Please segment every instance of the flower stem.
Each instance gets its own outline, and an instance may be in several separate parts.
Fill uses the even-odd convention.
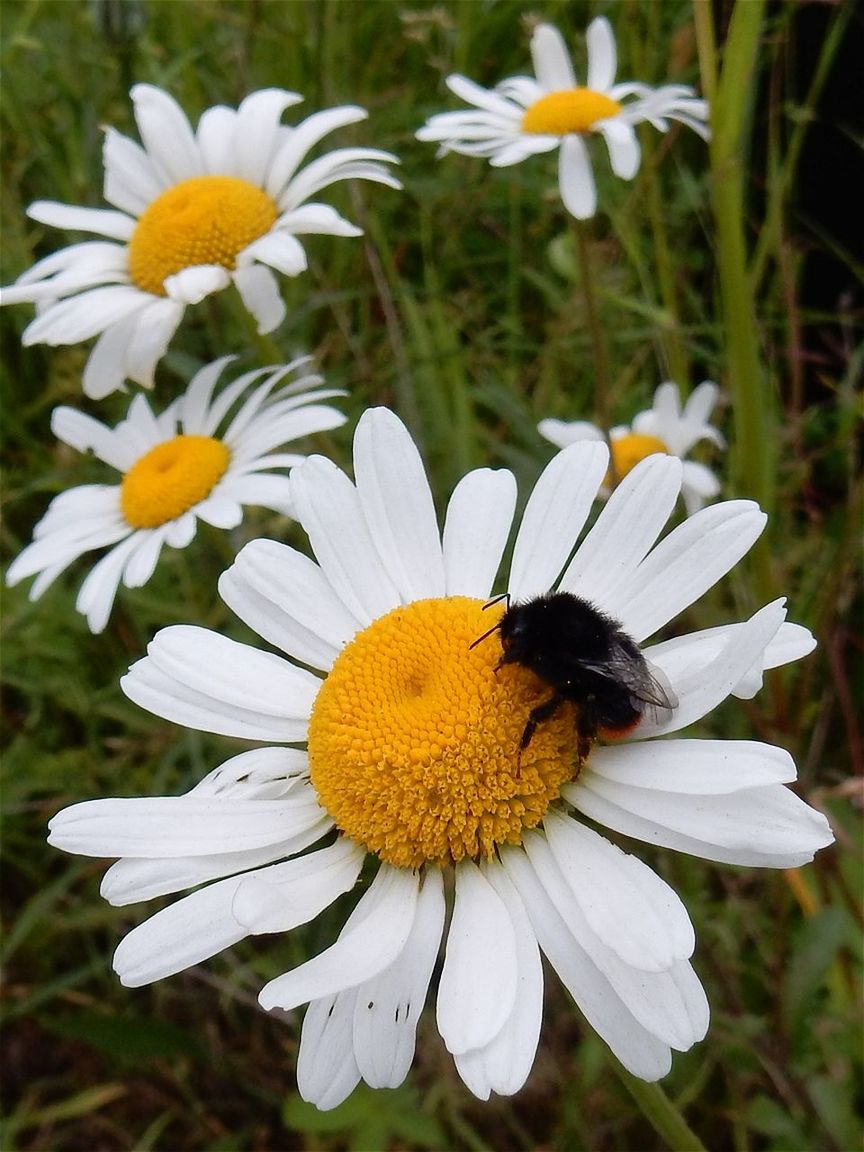
[[[705,1147],[686,1122],[682,1114],[657,1083],[646,1083],[628,1071],[612,1054],[608,1053],[609,1058],[622,1083],[636,1102],[641,1112],[673,1152],[706,1152]]]
[[[596,293],[594,287],[594,275],[592,266],[591,251],[586,225],[581,220],[575,220],[576,242],[587,322],[593,351],[595,383],[595,406],[599,426],[607,436],[611,425],[611,409],[609,391],[608,353],[604,335],[600,321]]]

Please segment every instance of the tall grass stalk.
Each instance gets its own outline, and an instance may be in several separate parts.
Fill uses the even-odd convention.
[[[775,493],[776,436],[770,391],[760,355],[756,317],[745,237],[745,174],[757,57],[764,13],[764,0],[736,0],[721,63],[718,59],[710,0],[695,0],[694,13],[703,89],[711,103],[711,129],[710,160],[712,195],[716,229],[716,261],[722,313],[721,321],[733,411],[734,432],[730,460],[733,490],[739,495],[755,499],[768,514],[773,510]],[[771,598],[774,586],[767,549],[763,542],[751,553],[760,600]]]

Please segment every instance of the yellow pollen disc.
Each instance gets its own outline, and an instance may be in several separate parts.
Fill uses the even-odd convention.
[[[623,106],[604,94],[585,87],[578,87],[573,89],[553,92],[542,97],[525,110],[522,122],[522,131],[526,133],[561,136],[589,132],[595,123],[618,114]]]
[[[392,611],[361,632],[341,653],[319,691],[310,720],[308,743],[311,777],[321,802],[344,833],[395,866],[412,868],[429,861],[438,864],[491,855],[497,845],[521,843],[523,831],[538,824],[564,784],[579,772],[574,706],[566,702],[551,719],[541,722],[520,758],[519,748],[530,710],[549,699],[553,690],[525,668],[512,663],[495,671],[503,651],[496,632],[472,649],[469,645],[491,627],[502,609],[483,611],[483,602],[463,597],[419,601]]]
[[[224,176],[203,176],[186,180],[168,189],[149,205],[141,216],[129,242],[129,270],[133,283],[144,292],[165,296],[164,279],[192,266],[215,264],[233,271],[237,255],[251,243],[269,231],[278,216],[277,207],[270,197],[259,188],[241,179]]]
[[[128,524],[137,529],[154,528],[177,518],[209,495],[228,467],[231,453],[224,443],[211,437],[199,435],[179,435],[173,439],[157,445],[137,461],[124,476],[121,487],[121,510]]]
[[[611,452],[615,470],[615,478],[619,482],[642,460],[653,454],[668,454],[668,448],[662,440],[652,435],[633,433],[629,433],[611,441]],[[604,482],[609,487],[612,483],[611,470],[606,476]]]

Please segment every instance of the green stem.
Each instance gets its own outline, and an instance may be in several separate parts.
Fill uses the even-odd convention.
[[[689,1126],[681,1113],[658,1084],[646,1082],[636,1077],[623,1067],[617,1059],[609,1053],[609,1059],[623,1084],[635,1101],[644,1116],[673,1152],[707,1152],[706,1148]]]
[[[607,436],[611,425],[611,407],[609,393],[608,353],[601,323],[595,290],[590,246],[586,226],[582,221],[576,220],[575,225],[576,242],[588,329],[593,351],[595,382],[595,406],[599,425]]]
[[[722,69],[718,69],[713,33],[711,8],[705,0],[697,0],[694,6],[703,90],[714,95],[711,104],[712,139],[710,149],[712,188],[717,241],[716,258],[734,426],[731,460],[732,481],[736,493],[756,499],[767,513],[773,508],[775,448],[770,393],[760,356],[755,307],[745,241],[744,177],[750,107],[765,0],[736,0],[723,53]],[[754,550],[755,573],[760,599],[771,598],[773,583],[767,550],[763,544]]]

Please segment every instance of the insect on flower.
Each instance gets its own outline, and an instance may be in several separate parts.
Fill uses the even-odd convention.
[[[471,648],[498,631],[504,653],[496,668],[515,662],[531,670],[554,689],[553,695],[531,711],[521,738],[520,753],[527,748],[539,724],[553,717],[566,700],[578,704],[577,725],[581,755],[587,755],[587,745],[599,735],[617,737],[632,731],[647,708],[670,711],[679,703],[672,689],[659,669],[650,667],[638,645],[622,630],[620,624],[580,597],[559,591],[512,604],[508,593],[489,602],[487,608],[506,598],[507,607],[497,624],[472,643]]]

